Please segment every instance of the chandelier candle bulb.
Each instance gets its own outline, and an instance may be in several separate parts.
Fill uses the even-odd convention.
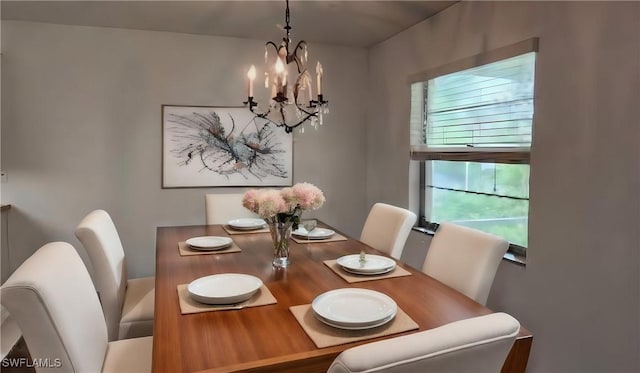
[[[317,91],[318,95],[321,95],[322,93],[322,81],[323,69],[321,64],[318,60],[316,67],[317,81]]]
[[[281,75],[284,71],[284,65],[281,59],[279,58],[278,57],[275,64],[275,68],[276,74]]]
[[[288,90],[289,88],[287,80],[287,77],[286,70],[283,74],[282,92],[286,102],[287,98],[288,100]]]
[[[254,65],[252,65],[247,74],[249,81],[249,88],[248,95],[249,97],[253,97],[253,81],[255,80],[256,74],[256,70]]]
[[[287,81],[287,73],[285,69],[282,73],[282,86],[285,88],[282,90],[286,91],[286,87],[288,82]]]
[[[286,83],[284,75],[284,66],[280,58],[276,59],[275,67],[275,71],[277,76],[276,81],[276,86],[277,84],[276,91],[278,93],[282,93],[282,89],[283,87]]]

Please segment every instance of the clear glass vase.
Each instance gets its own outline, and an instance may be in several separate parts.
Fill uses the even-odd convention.
[[[273,219],[267,222],[269,227],[274,247],[273,267],[278,268],[285,268],[290,264],[289,253],[290,253],[289,248],[292,229],[293,222],[288,221],[286,222],[282,222],[274,221],[277,219]]]

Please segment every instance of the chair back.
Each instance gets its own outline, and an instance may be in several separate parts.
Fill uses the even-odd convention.
[[[504,312],[492,314],[454,322],[434,329],[362,345],[345,350],[335,359],[328,371],[329,373],[372,372],[407,373],[424,372],[487,373],[496,373],[500,371],[519,331],[519,321]]]
[[[118,336],[123,304],[127,283],[127,270],[124,250],[115,225],[109,214],[103,210],[95,210],[87,215],[76,228],[75,234],[84,247],[90,259],[94,272],[95,285],[98,291],[108,329],[109,341],[117,340]]]
[[[423,272],[470,297],[485,306],[498,267],[509,246],[508,242],[500,237],[474,229],[449,223],[441,223],[436,231],[430,245],[422,268]]]
[[[244,193],[228,193],[224,194],[205,194],[205,209],[206,223],[207,225],[218,224],[224,224],[233,219],[240,218],[255,218],[259,216],[242,206],[242,202]]]
[[[417,219],[416,215],[412,212],[403,208],[398,207],[382,203],[376,203],[371,209],[366,220],[359,239],[366,244],[391,256],[396,259],[400,259],[405,244],[409,234]]]
[[[107,332],[101,308],[90,276],[81,258],[70,244],[63,242],[53,242],[45,245],[24,262],[7,280],[0,290],[2,304],[7,308],[21,329],[32,359],[48,359],[52,368],[36,367],[36,372],[100,372],[107,349]]]

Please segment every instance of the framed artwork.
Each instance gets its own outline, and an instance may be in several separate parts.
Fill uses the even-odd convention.
[[[292,136],[281,129],[256,116],[244,107],[215,107],[162,105],[162,188],[204,187],[257,186],[292,186],[292,165],[293,161]]]

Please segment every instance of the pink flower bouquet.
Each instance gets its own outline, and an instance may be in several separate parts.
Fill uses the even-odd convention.
[[[297,229],[301,213],[306,210],[314,210],[320,208],[326,200],[322,191],[311,183],[296,183],[293,187],[289,187],[278,190],[270,189],[250,190],[245,193],[243,199],[243,206],[249,210],[257,214],[268,222],[275,223],[285,223],[289,222],[293,223],[293,230]]]

